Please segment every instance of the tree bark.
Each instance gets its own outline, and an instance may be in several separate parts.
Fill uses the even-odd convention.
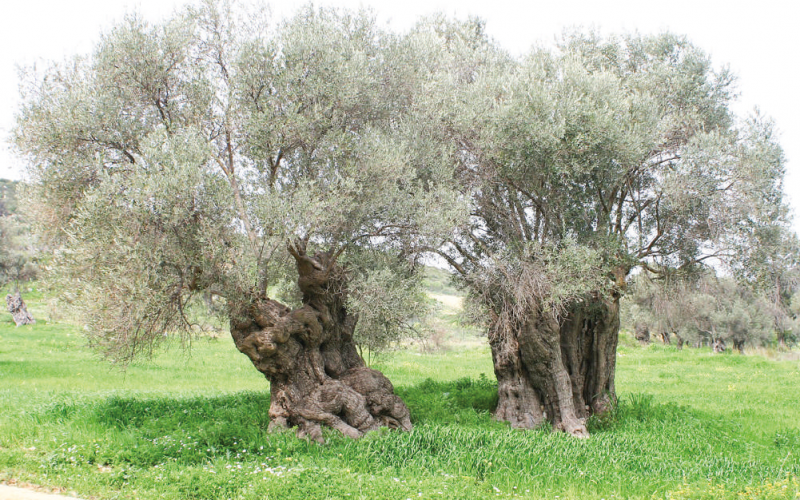
[[[616,402],[614,377],[619,325],[619,298],[615,296],[606,298],[595,296],[573,305],[564,318],[559,321],[540,311],[531,312],[528,320],[509,328],[496,321],[492,324],[490,340],[499,394],[498,407],[495,415],[497,419],[510,422],[515,428],[535,428],[547,420],[554,428],[579,437],[587,437],[586,420],[590,414],[607,412]]]
[[[332,427],[348,437],[357,438],[369,431],[384,426],[405,430],[412,428],[407,407],[394,392],[392,384],[382,373],[367,367],[357,351],[353,336],[357,318],[346,310],[346,275],[327,252],[308,257],[302,241],[290,245],[289,249],[297,263],[299,287],[303,294],[303,306],[293,310],[255,290],[248,304],[232,311],[231,333],[238,349],[249,357],[255,366],[269,380],[271,389],[270,430],[296,427],[298,437],[307,437],[323,443],[322,426]]]
[[[17,326],[31,324],[35,324],[36,321],[28,311],[19,291],[15,295],[9,294],[6,296],[7,310],[11,313],[16,325]]]

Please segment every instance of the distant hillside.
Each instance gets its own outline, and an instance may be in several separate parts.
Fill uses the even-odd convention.
[[[425,271],[425,276],[423,283],[429,293],[438,294],[461,296],[466,294],[456,286],[453,281],[453,274],[448,271],[430,266],[426,266]]]

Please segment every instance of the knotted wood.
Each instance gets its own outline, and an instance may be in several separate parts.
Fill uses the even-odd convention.
[[[18,326],[22,325],[35,324],[35,320],[32,315],[28,311],[19,291],[14,294],[9,294],[6,296],[7,310],[11,313],[16,325]]]
[[[256,368],[266,376],[271,385],[270,429],[297,427],[298,437],[307,437],[322,442],[322,426],[332,427],[348,437],[357,438],[382,426],[405,430],[412,428],[407,407],[394,392],[391,382],[380,372],[367,367],[357,351],[353,336],[357,320],[346,308],[346,275],[328,252],[308,256],[303,242],[295,242],[288,247],[297,264],[298,285],[303,294],[302,307],[292,309],[255,291],[248,304],[232,312],[231,333],[238,349],[249,357]]]

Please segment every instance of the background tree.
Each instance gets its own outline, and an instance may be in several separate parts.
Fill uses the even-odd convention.
[[[773,319],[770,314],[770,304],[763,297],[730,279],[715,279],[708,278],[699,284],[703,297],[714,299],[705,303],[704,314],[699,316],[707,326],[704,331],[697,327],[698,332],[711,336],[712,344],[717,351],[722,350],[719,346],[731,345],[742,354],[747,343],[754,345],[763,345],[774,339]]]
[[[4,285],[13,284],[14,291],[19,291],[19,284],[36,279],[38,272],[37,255],[39,251],[35,238],[31,231],[30,225],[23,215],[19,212],[17,198],[17,181],[0,180],[0,279]]]
[[[619,322],[619,301],[630,269],[688,271],[711,259],[735,259],[738,249],[753,242],[754,228],[781,223],[787,214],[781,200],[783,159],[768,122],[756,116],[741,122],[729,111],[734,80],[726,70],[716,71],[706,55],[681,37],[670,35],[601,38],[592,34],[567,34],[558,51],[535,50],[518,62],[502,57],[492,45],[473,24],[455,28],[458,36],[442,33],[443,46],[459,44],[461,59],[442,54],[450,98],[441,101],[440,135],[452,149],[451,158],[461,194],[473,201],[472,214],[437,252],[461,274],[469,291],[484,307],[499,389],[497,417],[517,427],[532,428],[548,420],[557,428],[579,436],[586,435],[585,421],[589,414],[603,412],[615,401],[614,371]]]
[[[36,279],[39,270],[38,257],[40,250],[36,244],[36,240],[30,229],[30,225],[18,211],[17,196],[16,192],[18,181],[0,180],[0,282],[5,286],[11,285],[10,293],[6,296],[7,308],[17,325],[35,323],[35,319],[28,311],[22,296],[21,284]]]
[[[753,229],[752,238],[753,243],[744,248],[740,258],[734,263],[733,271],[737,279],[764,293],[769,303],[770,312],[779,348],[788,349],[791,343],[796,342],[797,322],[796,310],[792,309],[792,301],[800,286],[800,243],[796,234],[786,225],[772,225]]]
[[[204,291],[223,298],[235,344],[271,382],[270,428],[298,426],[298,434],[322,440],[321,425],[330,426],[353,438],[382,425],[410,429],[409,412],[384,375],[365,366],[354,341],[361,307],[371,323],[398,326],[419,309],[402,309],[416,292],[412,283],[382,288],[383,296],[375,297],[378,281],[414,274],[414,261],[401,255],[409,233],[419,242],[441,226],[420,221],[448,220],[443,208],[455,211],[460,204],[450,191],[437,190],[404,161],[409,152],[402,139],[404,111],[413,97],[396,37],[378,30],[371,15],[307,8],[285,23],[271,24],[262,11],[249,12],[209,1],[155,26],[133,15],[104,35],[92,57],[77,58],[29,76],[15,136],[17,146],[29,159],[40,229],[60,245],[56,268],[81,311],[93,345],[121,363],[151,350],[170,332],[193,330],[189,303]],[[300,298],[288,306],[268,296],[294,272]],[[379,299],[386,313],[375,313]]]
[[[655,282],[647,273],[635,277],[628,286],[623,308],[623,316],[629,327],[633,328],[638,339],[640,330],[644,329],[661,340],[664,344],[671,344],[674,337],[679,349],[683,347],[687,328],[690,328],[692,294],[696,292],[692,287],[692,282],[676,279],[663,279]]]
[[[746,345],[757,346],[770,345],[775,339],[775,326],[774,305],[763,291],[756,290],[730,277],[719,277],[711,269],[698,276],[679,278],[663,282],[654,282],[646,275],[637,276],[628,299],[631,304],[629,308],[629,321],[645,324],[660,334],[665,343],[669,343],[670,336],[676,337],[680,348],[685,340],[694,346],[708,345],[718,352],[724,351],[729,344],[743,354]]]

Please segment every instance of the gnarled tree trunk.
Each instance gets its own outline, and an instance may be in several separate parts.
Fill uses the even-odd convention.
[[[17,326],[37,323],[33,317],[28,311],[19,291],[14,295],[10,294],[6,295],[7,310],[11,313],[16,325]]]
[[[493,322],[490,339],[496,376],[498,380],[499,400],[495,418],[508,422],[515,428],[535,428],[548,419],[554,428],[581,437],[587,437],[586,420],[590,414],[607,412],[616,401],[614,382],[616,352],[619,328],[619,298],[615,295],[610,297],[595,296],[572,306],[564,318],[559,321],[541,311],[532,312],[527,321],[509,328],[497,321]]]
[[[393,391],[393,386],[383,374],[367,367],[357,351],[353,336],[357,318],[345,309],[346,278],[342,270],[327,252],[312,256],[306,255],[304,243],[290,244],[290,250],[297,263],[299,277],[298,284],[303,294],[303,306],[293,310],[256,292],[247,306],[232,312],[231,333],[238,349],[249,357],[257,369],[265,375],[271,385],[270,429],[296,427],[299,437],[308,437],[322,442],[322,426],[329,426],[354,439],[382,426],[410,430],[411,424],[407,407]]]

